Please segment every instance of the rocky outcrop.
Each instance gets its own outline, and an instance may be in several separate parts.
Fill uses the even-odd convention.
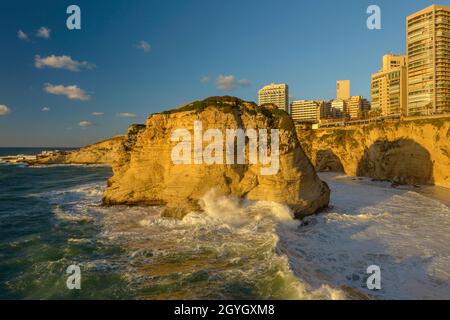
[[[77,151],[70,153],[66,155],[64,160],[66,163],[83,164],[112,164],[117,157],[117,155],[122,148],[122,144],[126,141],[126,136],[116,136],[116,137],[97,143],[84,147]]]
[[[429,119],[404,121],[393,123],[376,124],[335,129],[309,130],[297,130],[299,139],[303,147],[318,171],[342,171],[349,175],[356,176],[367,176],[375,179],[388,180],[403,184],[432,184],[450,188],[450,117],[442,117]]]
[[[213,97],[208,99],[186,105],[181,108],[159,114],[152,114],[147,121],[146,128],[138,133],[135,140],[127,147],[123,149],[118,158],[113,164],[114,175],[109,179],[103,200],[104,204],[128,204],[166,205],[166,215],[181,217],[189,211],[201,209],[201,198],[209,191],[213,189],[222,194],[235,196],[252,200],[267,200],[286,204],[290,206],[298,217],[310,214],[329,204],[329,187],[318,178],[311,163],[304,153],[297,138],[293,123],[287,114],[269,105],[263,107],[231,97]],[[203,133],[210,129],[217,129],[222,132],[224,137],[227,129],[279,129],[279,171],[272,175],[261,175],[261,170],[265,165],[247,161],[243,164],[186,164],[175,164],[172,158],[173,148],[180,142],[172,141],[171,136],[177,129],[185,129],[194,137],[194,121],[201,121]],[[247,137],[246,144],[245,159],[249,160],[249,141]],[[222,150],[226,154],[225,143]],[[209,144],[204,142],[205,147]]]
[[[119,157],[122,154],[130,148],[134,144],[137,134],[146,126],[136,124],[129,127],[127,135],[120,135],[73,151],[63,151],[53,155],[45,157],[40,157],[35,160],[26,161],[32,165],[63,164],[85,164],[89,165],[96,164],[103,164],[112,165]]]

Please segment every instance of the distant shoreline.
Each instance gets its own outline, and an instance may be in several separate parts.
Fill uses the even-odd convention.
[[[64,150],[71,149],[79,149],[82,147],[0,147],[0,149],[66,149]]]

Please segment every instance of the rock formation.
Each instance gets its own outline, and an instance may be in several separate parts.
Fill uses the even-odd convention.
[[[26,161],[31,165],[63,164],[85,164],[89,165],[94,164],[106,164],[111,165],[118,157],[118,156],[129,143],[129,140],[133,138],[133,131],[140,127],[136,125],[131,125],[129,131],[129,135],[116,136],[112,138],[72,151],[61,151],[53,155],[45,157],[40,157],[35,160]]]
[[[104,195],[103,202],[108,205],[119,204],[134,205],[138,204],[157,205],[166,205],[166,215],[181,217],[189,211],[200,209],[201,205],[199,201],[204,194],[213,189],[222,194],[231,195],[252,200],[264,200],[278,202],[289,205],[297,217],[311,214],[328,205],[330,192],[328,186],[318,178],[311,163],[304,153],[297,138],[294,126],[289,116],[284,112],[270,105],[260,107],[233,97],[213,97],[202,101],[198,101],[170,111],[152,115],[147,119],[146,128],[138,133],[119,154],[118,159],[113,164],[114,175],[109,179]],[[171,157],[172,151],[177,142],[171,141],[171,136],[176,129],[186,129],[194,135],[194,121],[201,121],[204,132],[210,129],[218,129],[224,133],[228,129],[279,129],[279,171],[273,175],[261,175],[261,169],[265,165],[252,163],[238,164],[174,164]],[[246,142],[246,159],[248,159],[249,143],[247,138]]]
[[[342,171],[351,176],[366,176],[377,179],[388,180],[404,184],[432,184],[450,188],[450,117],[444,118],[419,119],[394,123],[373,124],[364,126],[330,129],[308,130],[297,130],[299,139],[305,151],[318,171]]]

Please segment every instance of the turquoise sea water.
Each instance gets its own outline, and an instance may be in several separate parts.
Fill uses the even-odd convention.
[[[74,188],[78,186],[103,181],[112,173],[108,167],[73,167],[27,168],[11,165],[0,165],[0,299],[35,298],[105,297],[116,297],[115,289],[111,288],[98,295],[105,287],[117,286],[119,278],[112,272],[98,270],[92,278],[90,271],[86,272],[83,284],[87,287],[91,285],[97,288],[95,292],[86,290],[79,292],[65,290],[64,272],[68,265],[82,261],[91,261],[112,256],[121,249],[112,246],[104,245],[95,239],[100,226],[85,219],[66,220],[57,217],[54,210],[76,210],[78,198],[69,196],[59,203],[53,202],[59,191]],[[23,149],[19,154],[26,154]],[[33,150],[27,150],[32,154]]]
[[[160,218],[161,208],[122,207],[102,208],[101,195],[112,169],[102,166],[57,165],[37,167],[0,164],[0,299],[152,299],[193,298],[281,298],[285,295],[295,297],[297,292],[283,282],[287,281],[282,273],[286,272],[291,279],[285,258],[276,253],[276,237],[271,233],[274,225],[270,219],[263,223],[248,225],[249,229],[260,228],[255,234],[245,228],[235,233],[232,226],[193,213],[183,221]],[[82,290],[68,290],[66,286],[66,268],[71,264],[79,265],[82,272]],[[3,155],[38,153],[41,149],[27,150],[2,150]]]
[[[112,172],[109,167],[64,165],[30,167],[0,164],[0,299],[259,299],[339,299],[365,297],[377,299],[450,299],[450,208],[432,195],[437,193],[441,199],[448,198],[449,190],[436,188],[393,188],[388,184],[334,174],[321,174],[321,178],[328,182],[332,191],[331,207],[323,213],[308,218],[301,223],[292,219],[289,209],[282,205],[264,201],[252,202],[218,195],[212,190],[201,199],[204,212],[192,212],[181,221],[161,217],[162,208],[115,206],[101,207],[102,193]],[[366,268],[374,263],[382,268],[382,290],[372,291],[366,288]],[[81,290],[68,290],[66,268],[74,263],[81,268]],[[26,154],[24,150],[0,150],[1,155]],[[41,151],[36,149],[26,151],[32,153]]]

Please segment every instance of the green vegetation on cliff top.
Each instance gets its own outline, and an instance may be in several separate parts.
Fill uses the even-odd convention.
[[[223,112],[230,112],[234,109],[237,109],[245,104],[255,104],[252,102],[247,102],[238,98],[230,96],[213,96],[215,97],[210,97],[203,100],[195,101],[181,107],[161,112],[161,114],[172,114],[182,112],[193,111],[200,112],[204,111],[208,107],[212,106],[214,107],[223,108]]]
[[[206,108],[211,107],[221,108],[219,109],[225,113],[241,112],[242,111],[250,115],[255,116],[261,114],[268,118],[271,122],[276,121],[280,129],[290,130],[294,128],[293,124],[288,114],[284,111],[271,104],[266,104],[259,106],[253,102],[247,101],[231,96],[213,96],[203,100],[195,101],[181,107],[162,112],[159,114],[173,114],[183,112],[194,111],[197,113],[203,112]]]

